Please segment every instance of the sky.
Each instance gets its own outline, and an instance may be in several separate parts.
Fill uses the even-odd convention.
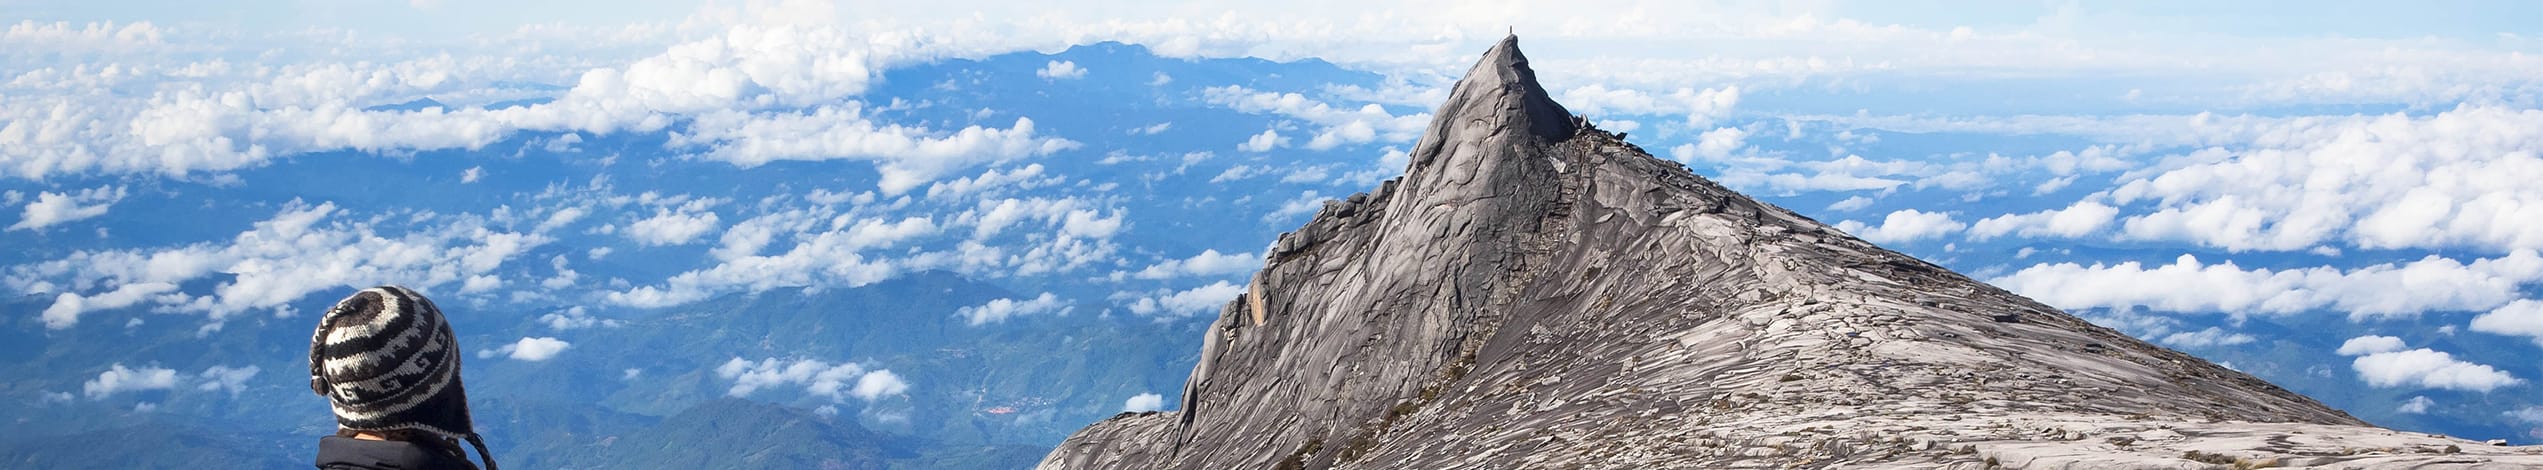
[[[1545,85],[1571,110],[1728,186],[2142,338],[2282,382],[2377,423],[2543,441],[2543,291],[2543,22],[2543,7],[2529,2],[1099,2],[500,2],[471,0],[178,2],[0,0],[0,262],[0,289],[37,302],[8,321],[72,338],[104,325],[174,324],[206,336],[260,318],[295,318],[334,289],[394,280],[483,308],[658,309],[737,292],[861,286],[915,271],[944,270],[997,281],[1027,295],[953,311],[977,328],[1027,316],[1123,317],[1194,323],[1236,292],[1268,241],[1320,207],[1393,175],[1449,85],[1493,39],[1517,33]],[[131,387],[233,389],[245,378],[227,364],[171,369],[78,363],[89,400]],[[569,337],[525,336],[487,357],[540,358],[575,353]],[[761,377],[781,364],[733,359],[727,378]],[[1132,74],[1106,42],[1161,61]],[[870,396],[899,388],[831,381],[827,392]],[[848,375],[896,375],[830,357]]]

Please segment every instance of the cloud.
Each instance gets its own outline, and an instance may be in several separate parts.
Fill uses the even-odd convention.
[[[1062,183],[1067,178],[1055,175],[1045,176],[1046,169],[1041,164],[1030,164],[1023,167],[1004,171],[997,169],[988,170],[976,176],[938,182],[930,185],[925,194],[928,199],[935,200],[954,199],[972,195],[994,195],[1006,190],[1018,190],[1052,186]]]
[[[2196,349],[2253,343],[2257,338],[2247,334],[2229,332],[2217,327],[2211,327],[2198,331],[2173,333],[2163,337],[2158,342],[2178,348],[2192,348]]]
[[[687,203],[678,208],[656,208],[654,215],[628,224],[624,233],[630,239],[644,246],[665,246],[686,244],[719,227],[719,215],[706,209],[712,203],[701,200]]]
[[[2503,416],[2523,422],[2535,424],[2543,424],[2543,406],[2528,406],[2502,413]]]
[[[1682,162],[1691,162],[1701,159],[1717,160],[1730,157],[1732,153],[1744,145],[1742,141],[1749,133],[1745,130],[1734,127],[1724,127],[1707,131],[1699,135],[1697,143],[1683,145],[1673,150],[1672,155]]]
[[[1087,71],[1071,61],[1050,61],[1042,68],[1036,71],[1037,76],[1047,79],[1072,79],[1083,78]]]
[[[2543,301],[2520,299],[2487,312],[2473,319],[2469,327],[2475,331],[2503,335],[2526,336],[2543,346]]]
[[[560,331],[598,327],[616,328],[622,324],[619,320],[598,318],[588,314],[586,308],[582,306],[575,306],[566,309],[541,315],[537,321],[551,329]]]
[[[893,124],[880,124],[867,119],[862,108],[853,104],[825,105],[804,114],[756,114],[737,112],[712,112],[697,117],[687,133],[677,135],[667,145],[712,147],[704,156],[749,168],[777,161],[867,160],[875,162],[882,177],[878,187],[885,195],[897,195],[962,168],[1073,149],[1082,145],[1069,139],[1038,137],[1033,120],[1019,117],[1011,127],[1003,129],[969,126],[948,133]]]
[[[492,350],[483,350],[478,353],[478,357],[485,358],[500,356],[515,360],[539,362],[551,359],[569,347],[571,343],[550,337],[524,337],[513,343],[506,344]]]
[[[1420,136],[1431,117],[1426,112],[1400,116],[1392,114],[1376,103],[1367,103],[1355,108],[1338,107],[1295,93],[1262,92],[1239,86],[1230,85],[1203,89],[1203,101],[1252,114],[1273,114],[1314,124],[1317,129],[1304,147],[1310,150],[1322,151],[1345,145],[1355,145],[1373,142],[1406,143]],[[1278,133],[1269,130],[1246,141],[1239,149],[1250,152],[1264,152],[1288,143]]]
[[[473,166],[461,172],[461,183],[465,184],[477,182],[484,176],[484,171],[482,166]]]
[[[1258,153],[1267,152],[1277,147],[1287,144],[1287,139],[1283,137],[1274,129],[1266,129],[1263,133],[1252,136],[1245,142],[1238,145],[1236,149],[1246,152]]]
[[[1161,395],[1154,393],[1142,393],[1127,399],[1122,412],[1150,412],[1163,410],[1164,401]]]
[[[2345,356],[2359,356],[2399,351],[2407,347],[2403,340],[2393,336],[2370,335],[2351,338],[2343,343],[2341,347],[2336,350],[2337,354]]]
[[[91,399],[101,399],[114,394],[136,391],[172,389],[178,380],[178,375],[174,370],[151,366],[144,366],[138,369],[128,368],[122,364],[116,363],[93,379],[83,383],[83,394]]]
[[[1697,90],[1690,88],[1679,88],[1665,94],[1654,94],[1634,89],[1612,88],[1602,84],[1591,84],[1568,89],[1560,93],[1558,100],[1568,108],[1588,116],[1682,114],[1686,116],[1685,122],[1690,126],[1704,126],[1730,113],[1740,99],[1741,91],[1738,86]]]
[[[1260,259],[1250,252],[1234,254],[1222,254],[1213,249],[1206,250],[1189,258],[1179,259],[1168,259],[1142,269],[1132,276],[1141,279],[1161,280],[1190,276],[1213,276],[1231,274],[1244,272],[1260,266]]]
[[[1873,199],[1862,196],[1852,196],[1831,204],[1827,209],[1831,211],[1842,212],[1852,212],[1866,208],[1874,202]]]
[[[35,199],[23,207],[19,221],[7,227],[6,231],[41,229],[45,227],[104,215],[111,205],[126,197],[126,190],[120,186],[106,186],[69,193],[40,192]]]
[[[833,219],[833,229],[816,233],[796,234],[794,246],[781,253],[745,256],[723,261],[715,266],[674,275],[657,286],[649,285],[603,294],[604,300],[614,304],[645,308],[658,308],[702,300],[712,295],[733,290],[761,291],[781,287],[839,286],[856,287],[888,279],[898,271],[889,260],[871,259],[861,252],[867,249],[894,245],[915,237],[936,233],[938,227],[931,219],[914,217],[894,221],[882,219]]]
[[[2369,249],[2467,248],[2492,252],[2543,248],[2543,188],[2527,183],[2543,179],[2543,110],[2467,105],[2426,117],[2401,114],[2245,122],[2237,120],[2207,124],[2250,143],[2236,147],[2212,147],[2178,157],[2177,167],[2124,182],[2107,192],[2116,204],[2150,203],[2153,211],[2125,219],[2125,232],[2131,239],[2190,242],[2230,250],[2293,251],[2336,242]]]
[[[2352,338],[2339,349],[2341,355],[2358,356],[2353,362],[2353,368],[2369,385],[2379,388],[2411,387],[2483,392],[2524,382],[2490,366],[2456,360],[2450,354],[2425,348],[2402,350],[2405,346],[2396,338],[2380,336]]]
[[[215,323],[243,311],[266,309],[288,314],[289,303],[323,290],[394,283],[429,292],[436,287],[473,279],[494,279],[496,268],[551,240],[548,236],[495,230],[486,217],[470,214],[370,218],[348,217],[331,203],[311,205],[293,200],[272,218],[254,224],[224,244],[200,243],[159,249],[79,250],[59,259],[8,267],[0,282],[21,293],[54,295],[55,300],[42,315],[49,329],[74,326],[83,313],[145,305],[157,311],[206,313]],[[221,273],[229,279],[213,287],[211,294],[182,293],[175,286]]]
[[[855,387],[848,393],[853,397],[871,402],[884,398],[903,394],[909,389],[909,384],[894,373],[888,370],[878,370],[859,376]]]
[[[1126,307],[1134,313],[1141,315],[1161,315],[1183,317],[1206,313],[1218,309],[1245,292],[1244,288],[1225,281],[1218,281],[1211,284],[1180,291],[1160,291],[1156,294],[1142,296],[1134,295]]]
[[[201,380],[196,389],[203,391],[226,391],[230,396],[235,396],[247,387],[247,382],[261,372],[260,367],[252,365],[236,368],[216,365],[208,368],[197,377]]]
[[[1896,244],[1936,238],[1962,230],[1966,225],[1953,219],[1950,214],[1918,211],[1914,209],[1906,209],[1890,213],[1880,226],[1871,226],[1852,220],[1841,221],[1835,227],[1871,242],[1881,244]]]
[[[1045,292],[1034,298],[1022,300],[1004,298],[992,300],[984,304],[960,308],[955,315],[965,318],[968,325],[974,326],[1005,321],[1006,319],[1017,316],[1053,313],[1065,313],[1068,305],[1052,293]]]
[[[2010,234],[2026,237],[2048,237],[2078,238],[2095,233],[2110,224],[2119,212],[2117,208],[2090,201],[2080,201],[2064,209],[2047,210],[2026,214],[2009,214],[1980,220],[1969,228],[1969,237],[1974,240],[1986,240]]]
[[[1126,131],[1126,134],[1135,136],[1154,135],[1162,133],[1170,129],[1174,123],[1170,122],[1159,122],[1159,123],[1147,126],[1135,128]]]
[[[2468,264],[2433,255],[2405,264],[2384,263],[2345,270],[2328,266],[2296,269],[2243,268],[2231,262],[2207,264],[2186,253],[2172,263],[2150,268],[2134,260],[2113,265],[2064,263],[2034,265],[1987,282],[2064,309],[2141,308],[2172,312],[2218,312],[2234,314],[2288,314],[2325,309],[2347,312],[2352,320],[2396,316],[2407,317],[2430,311],[2472,311],[2493,309],[2520,298],[2519,286],[2543,280],[2543,257],[2530,250],[2520,250],[2503,257],[2476,260]]]
[[[717,377],[733,381],[726,394],[735,397],[746,397],[763,389],[783,387],[801,387],[807,394],[828,398],[835,402],[851,398],[872,401],[905,393],[910,385],[898,375],[888,370],[872,369],[857,363],[831,363],[815,359],[798,359],[788,360],[769,358],[754,362],[736,357],[714,369]]]
[[[2434,405],[2434,401],[2424,396],[2413,396],[2397,407],[2395,412],[2406,414],[2424,414]]]
[[[1276,222],[1290,220],[1300,216],[1315,214],[1322,209],[1325,201],[1332,199],[1324,197],[1316,191],[1308,190],[1301,193],[1298,197],[1283,202],[1280,207],[1262,217],[1265,222]]]

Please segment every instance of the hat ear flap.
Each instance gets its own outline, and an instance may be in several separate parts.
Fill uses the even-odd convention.
[[[310,364],[310,387],[314,394],[322,396],[329,396],[329,383],[326,379],[324,368],[324,354],[329,334],[334,328],[338,318],[350,308],[355,308],[362,303],[356,301],[367,294],[377,296],[367,291],[360,291],[339,302],[324,313],[316,328],[311,341],[309,356]]]

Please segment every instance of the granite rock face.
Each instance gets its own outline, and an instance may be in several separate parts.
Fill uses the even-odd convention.
[[[1548,96],[1511,36],[1492,48],[1456,86],[1414,151],[1405,177],[1328,205],[1306,226],[1282,236],[1244,295],[1228,304],[1202,340],[1203,352],[1174,413],[1125,413],[1078,432],[1044,459],[1043,469],[1425,468],[1689,468],[1830,466],[2203,468],[2239,464],[2426,468],[2543,465],[2543,448],[2509,447],[2382,429],[2248,375],[2146,343],[1931,264],[1863,242],[1809,218],[1739,195],[1575,118]]]

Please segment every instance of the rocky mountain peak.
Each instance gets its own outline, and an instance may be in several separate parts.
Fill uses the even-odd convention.
[[[1512,36],[1491,48],[1456,86],[1415,148],[1404,177],[1328,205],[1303,227],[1283,235],[1241,297],[1228,303],[1201,339],[1201,353],[1175,412],[1123,414],[1081,430],[1046,457],[1041,468],[1660,468],[2049,465],[2193,468],[2223,462],[2407,467],[2432,462],[2392,450],[2451,448],[2478,463],[2543,462],[2543,450],[2483,447],[2476,443],[2379,429],[2265,381],[2126,336],[1923,261],[1866,243],[1814,220],[1728,190],[1578,120],[1545,93]]]

